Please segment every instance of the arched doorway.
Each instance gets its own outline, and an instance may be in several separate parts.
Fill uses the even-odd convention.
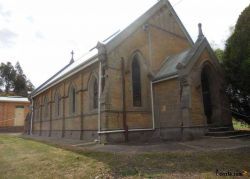
[[[212,124],[212,119],[211,121],[213,110],[212,110],[211,93],[211,84],[209,79],[209,75],[211,72],[210,68],[207,66],[205,66],[202,71],[201,76],[202,92],[203,100],[204,112],[207,118],[207,124]]]

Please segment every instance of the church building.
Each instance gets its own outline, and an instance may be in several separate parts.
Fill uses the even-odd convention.
[[[177,140],[185,140],[197,138],[204,136],[210,127],[231,126],[231,114],[224,109],[229,106],[224,91],[224,83],[223,74],[218,61],[206,38],[202,33],[201,24],[199,24],[199,33],[196,42],[194,43],[168,0],[161,0],[126,28],[103,41],[98,43],[88,54],[79,60],[74,61],[73,56],[69,64],[68,64],[31,93],[33,107],[31,121],[31,134],[51,137],[81,139],[87,141],[113,142],[136,141]]]

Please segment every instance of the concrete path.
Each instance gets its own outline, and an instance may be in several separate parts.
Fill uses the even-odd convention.
[[[219,139],[206,137],[198,140],[189,141],[175,142],[148,143],[130,143],[106,145],[102,144],[98,144],[94,142],[88,142],[80,140],[66,139],[61,139],[48,137],[30,136],[24,135],[21,137],[52,144],[58,145],[64,147],[68,147],[83,150],[93,151],[123,153],[135,153],[158,152],[186,152],[207,151],[211,151],[224,150],[235,149],[239,148],[250,147],[250,138],[234,139]]]

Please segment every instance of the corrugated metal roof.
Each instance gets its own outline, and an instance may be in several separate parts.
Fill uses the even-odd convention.
[[[3,102],[22,102],[29,103],[30,101],[29,102],[28,98],[17,96],[10,96],[6,97],[0,97],[0,101]]]

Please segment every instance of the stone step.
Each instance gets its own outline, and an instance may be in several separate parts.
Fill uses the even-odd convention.
[[[208,128],[209,132],[216,132],[219,131],[217,132],[222,131],[228,131],[231,129],[228,127],[210,127],[212,128]]]
[[[223,131],[209,132],[206,133],[206,136],[210,136],[219,137],[228,136],[237,135],[243,132],[239,131],[229,130],[231,131]]]
[[[240,134],[236,135],[227,136],[219,137],[214,137],[212,138],[223,139],[229,139],[242,138],[250,138],[250,134]]]

